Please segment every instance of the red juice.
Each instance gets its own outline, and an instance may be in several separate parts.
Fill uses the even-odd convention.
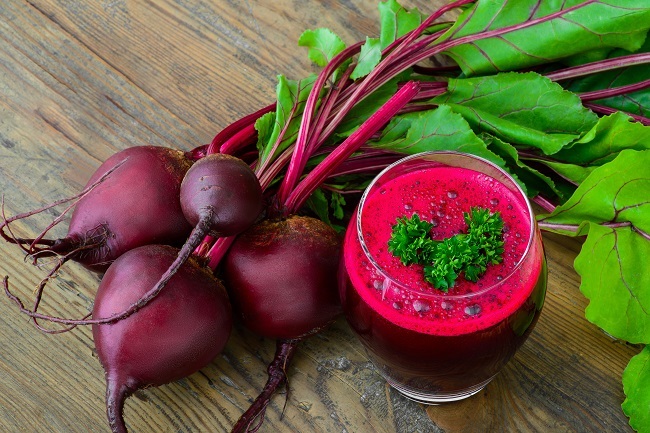
[[[527,201],[515,184],[507,185],[491,176],[473,169],[435,164],[425,164],[398,175],[370,189],[362,203],[361,223],[354,217],[347,230],[344,243],[340,289],[346,317],[366,348],[371,359],[390,384],[411,398],[427,402],[449,401],[466,397],[482,389],[513,355],[530,333],[542,307],[546,286],[546,271],[541,240]],[[446,294],[425,281],[422,265],[405,265],[388,250],[388,240],[398,217],[417,215],[432,224],[431,237],[439,240],[467,230],[463,215],[473,207],[481,207],[500,214],[504,222],[504,260],[496,265],[489,265],[485,274],[474,283],[466,280],[461,275]],[[359,226],[363,234],[359,240]]]

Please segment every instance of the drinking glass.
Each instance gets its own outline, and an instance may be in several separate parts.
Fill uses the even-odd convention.
[[[426,152],[403,158],[383,170],[366,189],[345,234],[339,281],[339,289],[346,317],[374,365],[391,386],[409,398],[423,403],[432,404],[464,399],[482,390],[513,356],[532,331],[542,308],[546,291],[547,271],[541,237],[528,199],[516,181],[505,171],[489,161],[472,155],[454,152]],[[458,208],[472,204],[491,209],[498,208],[501,200],[504,218],[514,208],[518,212],[504,220],[503,238],[506,250],[517,242],[519,252],[506,267],[504,258],[503,272],[487,282],[482,276],[474,283],[465,281],[445,292],[398,278],[394,270],[381,263],[377,247],[369,243],[369,227],[384,214],[408,212],[410,207],[418,205],[408,199],[396,202],[396,197],[413,194],[422,201],[429,196],[422,188],[431,188],[431,197],[437,197],[426,216],[436,228],[443,227],[450,201],[465,200]],[[436,183],[460,172],[473,175],[460,183],[461,187],[446,191],[436,190]],[[482,202],[470,199],[475,190],[487,191]],[[408,183],[400,183],[400,179],[409,179]],[[393,185],[392,193],[385,193]]]

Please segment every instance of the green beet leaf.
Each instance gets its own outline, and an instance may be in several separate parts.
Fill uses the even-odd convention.
[[[577,185],[583,182],[597,166],[582,166],[574,164],[551,161],[540,159],[539,162],[545,165],[564,178],[569,180]]]
[[[579,98],[574,94],[565,90],[559,85],[536,73],[512,73],[496,74],[492,76],[450,80],[447,92],[433,99],[435,103],[450,105],[454,111],[462,115],[469,123],[475,131],[489,133],[506,142],[521,146],[529,146],[537,148],[547,155],[554,154],[589,130],[597,121],[597,115],[584,108]]]
[[[634,226],[636,231],[641,235],[647,236],[650,242],[650,181],[650,150],[644,151],[624,150],[612,161],[593,170],[591,174],[583,181],[569,200],[549,215],[541,215],[538,220],[544,224],[544,228],[568,235],[583,234],[580,226],[588,222],[593,222],[597,224],[615,224],[628,223]]]
[[[596,125],[581,138],[554,155],[557,160],[583,165],[601,165],[615,158],[621,150],[627,149],[644,150],[650,149],[650,127],[634,121],[631,117],[619,112],[601,118]]]
[[[351,79],[355,80],[365,76],[371,72],[377,65],[381,61],[382,51],[379,38],[366,38],[366,42],[361,48],[357,64],[351,75]]]
[[[352,73],[351,78],[354,80],[361,78],[369,74],[379,63],[382,57],[382,50],[386,48],[398,38],[413,30],[419,26],[425,17],[416,9],[409,10],[400,5],[396,0],[388,0],[385,2],[380,2],[378,6],[380,17],[380,38],[366,38],[366,42],[362,47],[357,61],[357,65]]]
[[[586,318],[617,338],[636,343],[650,343],[650,270],[646,264],[650,255],[650,151],[623,150],[614,160],[595,169],[579,186],[569,200],[549,215],[540,215],[537,220],[543,229],[569,235],[589,235],[575,261],[575,268],[582,278],[580,289],[590,301],[585,314]]]
[[[629,424],[640,433],[646,433],[650,432],[650,347],[646,346],[639,354],[633,357],[623,373],[623,385],[626,398],[622,405],[623,412],[630,418]]]
[[[275,125],[276,113],[277,112],[273,111],[265,114],[255,121],[255,128],[258,134],[257,145],[257,149],[260,156],[267,152],[266,147],[267,147],[273,133]]]
[[[588,223],[588,236],[573,266],[581,277],[580,290],[590,302],[585,311],[586,318],[614,337],[633,343],[650,343],[650,270],[647,265],[650,254],[650,239],[646,239],[630,227],[612,228],[593,223]]]
[[[503,159],[487,149],[485,142],[478,138],[463,117],[453,112],[449,106],[442,105],[437,109],[397,116],[387,127],[386,133],[377,141],[368,143],[373,146],[405,154],[413,154],[425,151],[448,150],[470,153],[487,159],[502,167],[505,165]]]
[[[491,1],[477,1],[473,7],[466,10],[444,37],[448,41],[471,35],[479,35],[471,41],[451,48],[445,52],[457,62],[467,76],[487,74],[509,70],[516,70],[571,57],[583,53],[598,52],[602,53],[615,48],[622,48],[633,52],[641,47],[650,24],[650,8],[647,0],[571,0],[559,2],[532,0],[495,0]],[[538,20],[540,21],[496,37],[479,36],[484,32]],[[543,18],[574,6],[575,9],[554,18]]]
[[[313,30],[306,30],[300,37],[297,45],[308,48],[308,58],[317,65],[323,67],[337,55],[347,47],[342,39],[332,31],[326,28],[320,28]]]
[[[276,112],[267,114],[256,122],[256,128],[259,134],[257,146],[260,156],[260,161],[264,161],[268,158],[277,156],[295,140],[299,128],[301,117],[305,103],[313,86],[316,77],[312,75],[305,79],[297,81],[288,79],[280,74],[278,78],[278,84],[276,89],[277,107]],[[280,142],[273,155],[270,155],[279,138]],[[284,130],[284,136],[280,136]]]
[[[382,50],[387,47],[398,38],[413,30],[419,26],[426,17],[421,14],[417,8],[409,10],[400,5],[396,0],[388,0],[384,2],[380,2],[378,6],[380,15],[381,30],[380,31],[380,42]]]
[[[507,170],[518,182],[529,197],[533,197],[543,192],[546,197],[558,196],[563,197],[563,192],[556,187],[556,183],[549,177],[529,166],[523,161],[520,158],[516,148],[510,144],[503,141],[487,133],[482,133],[478,136],[487,144],[489,150],[490,150],[505,160]]]

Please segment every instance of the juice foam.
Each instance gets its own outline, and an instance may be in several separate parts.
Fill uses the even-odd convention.
[[[374,268],[356,238],[356,230],[349,230],[346,234],[345,265],[351,282],[363,300],[383,317],[401,327],[423,333],[448,336],[466,334],[487,328],[504,320],[513,313],[529,298],[541,271],[541,263],[537,261],[518,266],[525,254],[531,237],[531,217],[525,200],[494,178],[470,169],[454,167],[433,167],[410,172],[389,181],[366,198],[361,225],[365,245],[376,264],[383,269],[383,274]],[[388,249],[387,244],[397,218],[417,214],[434,225],[431,234],[434,239],[442,239],[467,230],[462,212],[469,212],[471,207],[483,207],[500,214],[504,221],[504,255],[501,264],[488,266],[487,272],[474,284],[461,276],[446,295],[425,280],[421,265],[404,266]]]

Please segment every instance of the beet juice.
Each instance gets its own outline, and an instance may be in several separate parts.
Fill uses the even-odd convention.
[[[455,152],[430,152],[404,158],[386,169],[368,187],[346,232],[341,265],[340,292],[347,319],[365,347],[370,358],[390,384],[408,397],[427,403],[437,403],[465,398],[481,390],[499,371],[523,343],[533,328],[543,304],[546,287],[546,267],[541,240],[530,205],[521,189],[507,173],[483,159]],[[451,237],[468,229],[463,214],[476,206],[498,214],[503,220],[503,253],[501,263],[493,264],[473,283],[461,274],[447,293],[437,289],[424,278],[423,266],[419,264],[404,265],[387,247],[396,219],[416,215],[432,224],[430,235],[435,241]]]

